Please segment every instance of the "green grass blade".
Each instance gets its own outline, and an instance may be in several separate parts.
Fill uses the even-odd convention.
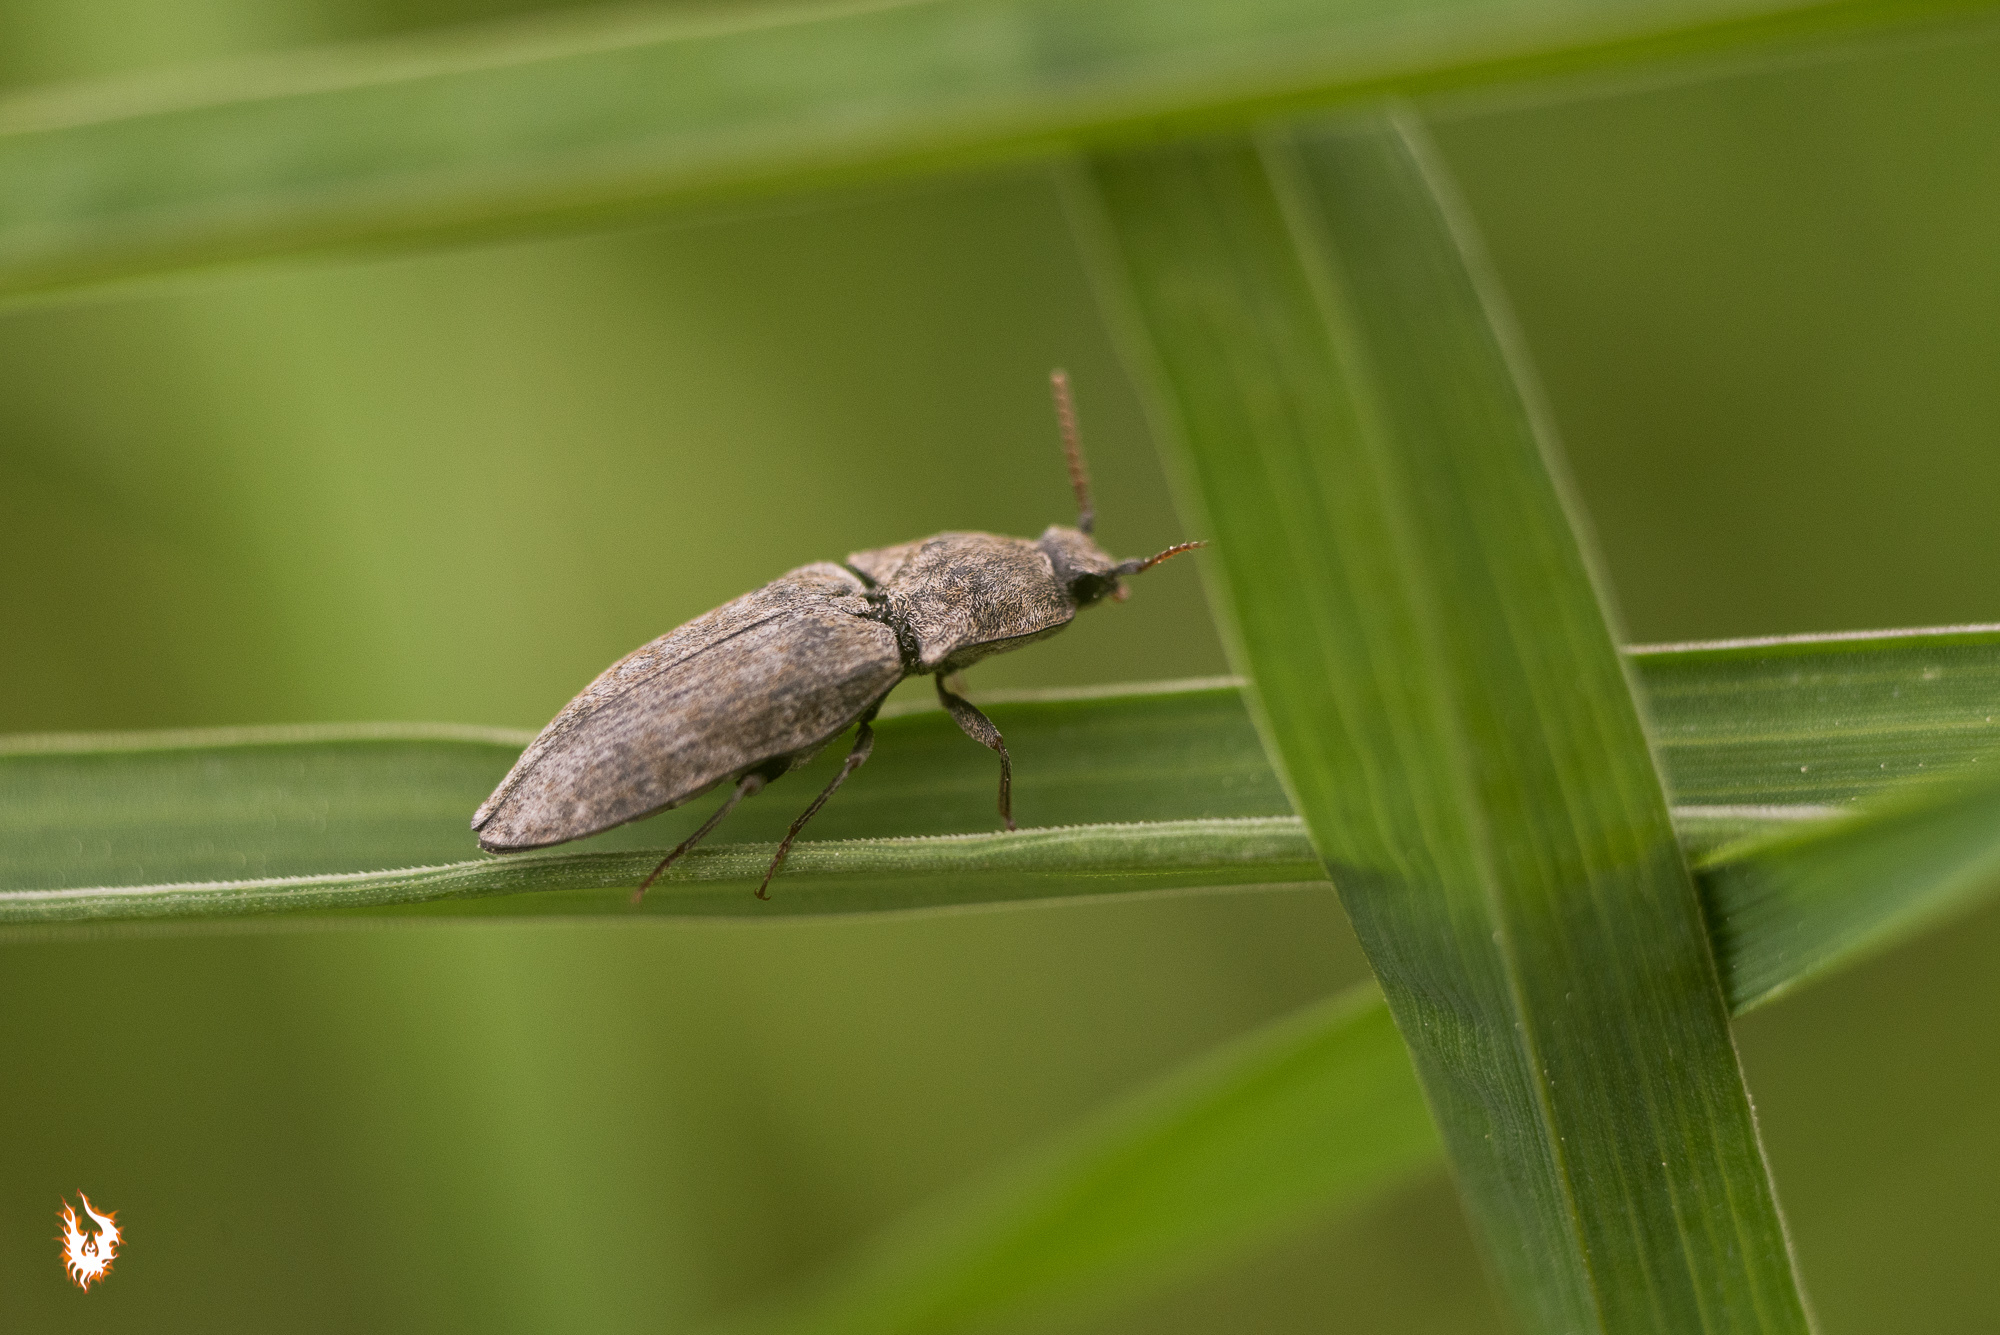
[[[1465,1200],[1502,1286],[1528,1329],[1558,1331],[1805,1331],[1808,1325],[1731,1040],[1714,962],[1633,698],[1560,497],[1545,466],[1540,428],[1474,247],[1414,121],[1392,118],[1098,159],[1092,174],[1150,346],[1191,489],[1218,545],[1219,587],[1254,680],[1264,731],[1412,1051]]]
[[[946,1331],[1083,1294],[1101,1299],[1222,1260],[1258,1239],[1391,1186],[1436,1138],[1385,1008],[1324,1003],[1121,1103],[1087,1128],[885,1238],[775,1326],[788,1331]],[[457,857],[467,812],[513,760],[521,738],[483,730],[319,729],[0,743],[0,846],[17,880],[29,853],[60,870],[68,849],[92,851],[86,870],[144,875],[164,855],[280,867],[286,858],[368,867],[370,851]],[[1907,631],[1878,637],[1763,646],[1753,658],[1712,646],[1636,656],[1643,680],[1679,682],[1654,711],[1696,774],[1777,773],[1865,736],[1885,760],[1852,750],[1854,782],[1867,789],[1891,756],[1922,774],[1977,758],[1963,726],[2000,694],[2000,635]],[[1702,872],[1715,945],[1736,1011],[1918,929],[1940,910],[2000,885],[2000,793],[1943,817],[1932,804],[1964,802],[1958,787],[1923,787],[1769,845],[1744,845]],[[1044,800],[1130,803],[1092,815],[1182,814],[1191,797],[1233,793],[1234,813],[1282,799],[1232,685],[993,705],[1016,747],[1033,746]],[[871,772],[890,780],[845,832],[862,836],[913,819],[908,799],[927,778],[950,808],[939,820],[985,820],[992,776],[986,757],[933,712],[889,720]],[[629,855],[611,890],[439,902],[434,909],[620,911],[641,855]],[[1108,788],[1088,766],[1115,752],[1139,758]],[[1177,763],[1196,767],[1188,793],[1148,787]],[[1958,833],[1956,862],[1935,857],[1940,821]],[[696,882],[697,892],[728,887],[727,904],[750,904],[747,884]],[[1168,1217],[1134,1209],[1163,1199],[1185,1204]],[[161,845],[155,824],[187,835],[185,846]],[[935,886],[947,877],[902,877],[902,886]],[[1836,719],[1819,708],[1830,695],[1844,701]],[[1855,875],[1857,865],[1887,868],[1884,879]],[[297,823],[310,838],[274,840]]]
[[[1719,968],[1733,1004],[1744,1010],[1905,937],[1972,903],[2000,882],[2000,776],[1984,775],[1977,781],[1926,785],[1885,798],[1868,811],[1823,825],[1756,836],[1715,852],[1698,867]]]
[[[1987,8],[1977,0],[1239,0],[894,0],[696,17],[621,14],[557,20],[26,96],[0,108],[0,292],[19,292],[200,263],[335,244],[446,237],[751,190],[784,188],[1045,151],[1056,145],[1231,123],[1303,103],[1442,87]]]
[[[278,910],[341,913],[405,906],[414,914],[533,916],[646,913],[675,916],[758,916],[870,912],[1140,891],[1316,881],[1324,876],[1299,821],[1289,817],[1071,826],[998,833],[799,843],[766,901],[751,894],[769,864],[775,845],[727,845],[696,850],[649,891],[640,910],[630,904],[631,891],[659,862],[659,851],[532,854],[372,873],[339,873],[253,880],[0,892],[0,925],[159,918],[220,917]]]
[[[1166,1263],[1230,1248],[1316,1208],[1378,1190],[1435,1161],[1438,1145],[1401,1042],[1373,987],[1308,1008],[1204,1057],[940,1208],[921,1212],[881,1238],[821,1289],[729,1328],[818,1335],[902,1335],[967,1329],[1085,1290],[1101,1303],[1124,1282],[1141,1285]]]
[[[0,923],[213,916],[289,908],[322,910],[444,899],[446,910],[521,913],[630,911],[625,892],[707,814],[713,799],[555,851],[496,859],[478,853],[469,815],[511,765],[525,737],[463,729],[320,729],[19,740],[0,746]],[[997,765],[934,708],[882,720],[875,757],[818,817],[768,905],[750,895],[776,839],[841,758],[834,753],[736,811],[724,835],[755,843],[700,848],[647,896],[648,911],[668,913],[849,911],[1229,882],[1316,879],[1320,874],[1250,728],[1234,685],[1187,684],[996,703],[1018,766],[1015,813],[1036,831],[998,838]],[[500,896],[474,906],[463,895]]]
[[[1096,1119],[884,1234],[805,1297],[747,1326],[788,1335],[945,1335],[1069,1300],[1097,1301],[1167,1283],[1196,1268],[1218,1266],[1261,1239],[1361,1203],[1442,1154],[1403,1047],[1393,1036],[1387,1007],[1373,990],[1317,1004],[1224,1048],[1118,1103]],[[2000,888],[2000,782],[1938,785],[1882,799],[1840,821],[1730,851],[1699,873],[1732,1012],[1742,1014],[1825,972],[1902,939],[1948,909]],[[1177,1203],[1171,1215],[1148,1212],[1162,1200]]]
[[[1677,806],[1842,804],[1909,781],[1963,768],[2000,749],[2000,627],[1977,626],[1784,637],[1687,645],[1639,647],[1628,651],[1670,793]]]
[[[375,726],[0,740],[0,922],[213,915],[438,901],[426,912],[545,913],[628,911],[620,892],[705,816],[705,802],[553,853],[500,861],[479,856],[465,819],[517,756],[525,735],[494,730]],[[1701,854],[1748,834],[1808,824],[1907,778],[1963,770],[1995,746],[2000,699],[2000,631],[1947,629],[1634,652],[1632,660],[1652,705],[1683,847]],[[1292,815],[1234,683],[1202,682],[991,701],[1018,760],[1016,809],[1029,826],[1183,823],[1136,866],[1132,834],[1074,835],[1072,889],[1098,893],[1185,883],[1188,879],[1298,880],[1303,835],[1213,823]],[[648,899],[648,912],[841,912],[1069,893],[1053,872],[995,868],[988,843],[965,839],[911,852],[893,846],[821,851],[823,843],[976,833],[994,827],[992,762],[933,709],[883,720],[875,757],[817,819],[787,873],[788,893],[768,907],[749,900],[743,888],[793,814],[791,799],[825,782],[837,754],[736,812],[723,835],[757,847],[717,845],[685,863]],[[1168,846],[1186,863],[1162,864]]]
[[[464,803],[481,801],[517,757],[527,738],[499,730],[368,725],[14,738],[0,743],[0,889],[11,891],[270,879],[316,874],[351,874],[462,861],[477,853]]]

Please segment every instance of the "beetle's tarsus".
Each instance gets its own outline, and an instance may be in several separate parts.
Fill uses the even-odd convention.
[[[873,746],[872,718],[875,711],[871,708],[867,717],[861,722],[854,747],[840,770],[808,807],[792,824],[778,848],[756,893],[756,898],[768,900],[767,888],[785,860],[795,838],[832,795],[869,757]]]
[[[759,791],[766,781],[761,774],[754,773],[743,776],[731,794],[699,828],[668,853],[632,894],[631,903],[636,906],[642,902],[645,892],[656,879],[678,859],[707,836],[742,799]]]
[[[978,708],[948,688],[941,676],[934,679],[941,703],[966,735],[996,752],[1001,762],[998,808],[1005,830],[1012,832],[1018,828],[1011,814],[1011,758],[1001,733]]]

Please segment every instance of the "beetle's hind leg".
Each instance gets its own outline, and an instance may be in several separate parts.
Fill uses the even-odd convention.
[[[1001,772],[999,786],[998,809],[1006,829],[1013,832],[1017,827],[1011,814],[1011,759],[1001,734],[993,724],[979,709],[947,687],[944,676],[934,678],[939,700],[968,737],[995,751],[1000,758]]]
[[[767,888],[785,860],[794,840],[804,827],[856,769],[865,763],[872,751],[874,736],[871,727],[876,708],[871,708],[861,720],[854,747],[836,775],[792,824],[773,858],[756,894],[759,899],[768,899]]]
[[[645,892],[655,880],[677,860],[704,839],[741,800],[758,792],[769,781],[763,772],[754,771],[741,778],[732,793],[699,828],[669,852],[633,893],[631,901],[635,906],[642,901]]]

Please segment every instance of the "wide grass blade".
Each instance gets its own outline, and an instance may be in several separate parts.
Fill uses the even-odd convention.
[[[1475,244],[1414,120],[1385,117],[1096,159],[1091,170],[1110,235],[1101,248],[1130,282],[1131,313],[1157,363],[1166,436],[1177,441],[1199,525],[1215,538],[1223,604],[1253,680],[1263,733],[1346,907],[1411,1051],[1468,1207],[1503,1290],[1528,1329],[1571,1332],[1806,1331],[1807,1320],[1730,1036],[1715,964],[1627,679],[1544,453],[1545,437]]]
[[[622,14],[556,20],[28,95],[0,106],[0,292],[19,292],[205,262],[346,243],[439,238],[659,206],[668,202],[940,167],[1221,124],[1309,102],[1450,86],[1984,9],[1981,0],[1099,0],[890,0],[694,17]]]
[[[730,1328],[794,1335],[949,1335],[1069,1301],[1098,1304],[1223,1265],[1262,1239],[1361,1203],[1442,1157],[1415,1079],[1380,995],[1371,989],[1312,1005],[1196,1061],[882,1235],[791,1304]],[[1847,819],[1725,854],[1700,873],[1731,1011],[1742,1015],[1822,973],[1917,931],[1943,909],[2000,887],[2000,782],[1940,785],[1877,801]]]

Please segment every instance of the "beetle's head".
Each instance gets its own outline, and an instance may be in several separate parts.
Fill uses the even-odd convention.
[[[1195,542],[1178,544],[1150,558],[1115,561],[1099,548],[1088,534],[1076,528],[1052,524],[1036,543],[1049,558],[1057,579],[1064,584],[1072,600],[1079,608],[1089,606],[1108,597],[1121,603],[1129,595],[1121,579],[1141,572],[1173,556],[1206,544]]]
[[[1089,606],[1107,597],[1122,603],[1128,595],[1121,579],[1141,572],[1180,553],[1205,545],[1201,542],[1181,543],[1150,558],[1115,561],[1100,549],[1091,538],[1094,521],[1094,509],[1066,372],[1058,368],[1051,373],[1051,388],[1070,477],[1080,512],[1076,527],[1051,525],[1037,542],[1078,608]]]

